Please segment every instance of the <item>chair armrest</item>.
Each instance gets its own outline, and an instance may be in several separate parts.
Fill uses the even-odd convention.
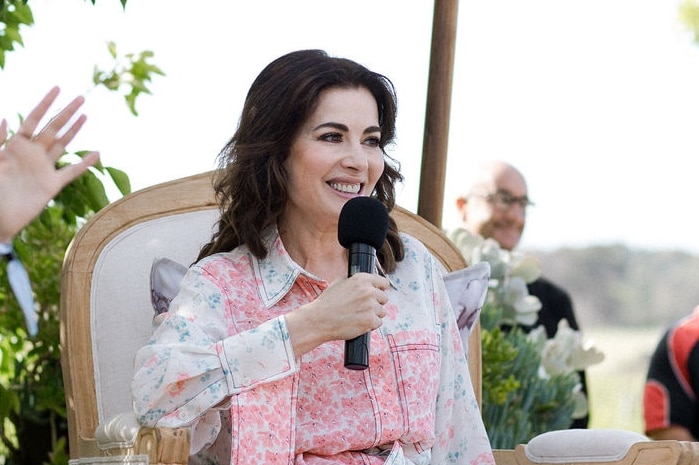
[[[143,454],[148,456],[150,465],[187,465],[189,461],[189,451],[190,447],[189,438],[189,433],[187,428],[148,428],[142,427],[139,432],[135,450],[136,454]]]
[[[110,456],[112,462],[118,457],[125,463],[160,465],[187,465],[189,458],[189,433],[187,428],[149,428],[140,426],[133,412],[119,414],[100,424],[95,431],[95,442],[100,451],[104,452],[105,456]],[[74,461],[76,465],[82,462]],[[94,460],[94,456],[87,461]]]
[[[99,424],[95,432],[95,438],[97,446],[102,450],[121,449],[129,449],[135,446],[140,426],[134,413],[129,412],[116,415],[106,421]]]

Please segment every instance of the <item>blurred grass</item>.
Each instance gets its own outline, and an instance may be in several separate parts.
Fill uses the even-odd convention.
[[[623,429],[643,433],[644,427],[642,407],[642,395],[649,359],[664,329],[660,327],[646,328],[601,327],[597,328],[585,328],[583,334],[585,340],[591,342],[605,353],[605,361],[591,367],[587,371],[588,393],[590,406],[590,428],[604,428]]]

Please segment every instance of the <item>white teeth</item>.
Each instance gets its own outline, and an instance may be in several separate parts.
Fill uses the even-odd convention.
[[[330,183],[330,186],[334,189],[342,192],[355,194],[359,192],[361,187],[361,184],[346,184],[334,183]]]

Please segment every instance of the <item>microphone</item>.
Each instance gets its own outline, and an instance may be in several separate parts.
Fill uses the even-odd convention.
[[[343,247],[349,249],[348,278],[359,272],[373,273],[375,268],[376,250],[382,248],[387,233],[389,220],[387,208],[376,199],[369,197],[355,197],[346,202],[340,213],[338,224],[338,240]],[[344,366],[349,369],[356,370],[363,370],[369,367],[369,356],[370,332],[345,341],[345,353]]]

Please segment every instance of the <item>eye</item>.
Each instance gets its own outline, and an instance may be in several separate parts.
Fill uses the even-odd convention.
[[[516,200],[513,196],[507,193],[500,193],[499,195],[500,201],[507,205],[509,205],[513,204]]]
[[[369,137],[364,140],[364,144],[365,144],[371,147],[379,147],[380,145],[380,138],[376,136],[373,136]]]
[[[320,135],[319,140],[330,142],[341,142],[342,140],[342,134],[341,134],[337,132],[329,132],[331,133],[327,133]]]

